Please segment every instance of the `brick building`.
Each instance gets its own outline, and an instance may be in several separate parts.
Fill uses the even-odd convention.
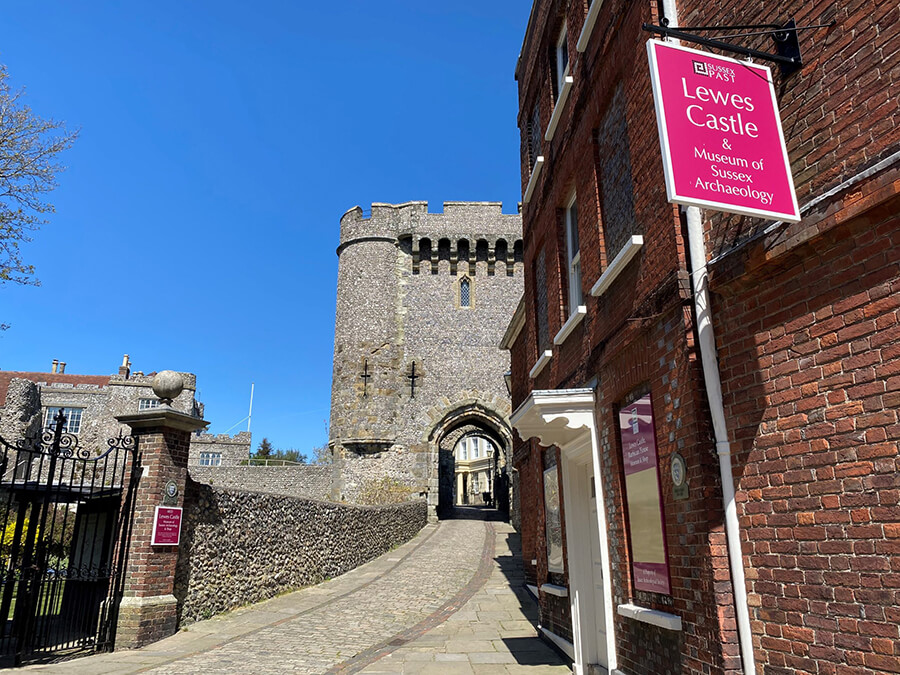
[[[725,0],[717,3],[535,0],[517,67],[522,168],[525,295],[503,343],[512,353],[514,463],[521,483],[522,541],[527,580],[539,594],[542,632],[571,656],[577,672],[668,673],[900,673],[900,480],[898,456],[900,385],[900,131],[896,87],[900,66],[896,5],[866,1],[832,6],[789,1],[774,7]],[[642,23],[659,24],[664,17],[673,25],[830,24],[799,33],[805,66],[791,74],[771,71],[801,213],[800,223],[775,222],[668,203]],[[740,40],[750,47],[774,52],[769,35]],[[635,469],[632,450],[639,445],[651,466]],[[706,383],[721,379],[721,400]],[[704,252],[688,231],[703,232]]]
[[[61,410],[67,418],[68,430],[77,436],[80,447],[93,450],[106,448],[108,440],[127,428],[115,420],[116,416],[157,408],[160,404],[151,387],[155,373],[132,372],[127,354],[122,364],[115,375],[82,375],[65,372],[66,363],[53,360],[50,373],[10,371],[0,371],[0,436],[11,442],[29,435],[35,435],[50,425],[54,416]],[[189,466],[233,466],[249,457],[251,435],[247,431],[233,436],[199,433],[191,434]],[[203,417],[203,404],[196,399],[196,375],[182,372],[185,384],[184,390],[172,403],[173,409],[199,418]]]
[[[509,397],[504,381],[510,357],[497,346],[522,290],[521,217],[517,214],[503,214],[500,202],[445,202],[442,213],[429,212],[427,202],[411,202],[399,205],[373,204],[370,213],[356,206],[341,218],[329,445],[333,453],[336,479],[334,497],[353,500],[378,481],[394,481],[413,494],[427,494],[431,518],[440,506],[452,506],[457,479],[453,450],[460,438],[477,436],[489,440],[498,453],[492,458],[494,470],[503,472],[512,443],[509,421]]]

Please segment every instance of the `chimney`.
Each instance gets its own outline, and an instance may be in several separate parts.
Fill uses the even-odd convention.
[[[128,380],[130,373],[130,366],[129,355],[125,354],[123,357],[122,365],[119,367],[118,374]]]
[[[52,366],[51,373],[57,373],[58,362],[57,358],[52,361]]]
[[[62,375],[65,371],[66,362],[59,361],[59,368],[58,372]]]

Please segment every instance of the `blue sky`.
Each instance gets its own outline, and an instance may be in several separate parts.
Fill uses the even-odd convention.
[[[54,357],[67,362],[70,374],[112,374],[128,352],[135,370],[180,369],[196,373],[211,432],[224,432],[247,415],[251,382],[255,383],[252,428],[255,446],[266,435],[276,447],[306,450],[325,442],[330,394],[339,217],[353,205],[427,199],[433,212],[452,200],[503,200],[505,212],[514,212],[520,195],[515,67],[531,4],[520,0],[421,2],[162,1],[151,3],[6,0],[0,20],[0,62],[7,65],[13,87],[26,87],[26,101],[39,116],[56,118],[81,131],[75,146],[61,158],[68,167],[50,198],[58,211],[24,248],[25,261],[36,266],[41,287],[0,286],[0,321],[12,326],[0,335],[0,369],[48,371]]]

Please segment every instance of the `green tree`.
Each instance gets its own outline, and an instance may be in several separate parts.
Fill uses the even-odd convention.
[[[38,285],[33,266],[25,263],[21,255],[20,245],[31,240],[30,234],[47,222],[46,215],[54,212],[54,206],[45,200],[45,195],[56,187],[56,175],[64,169],[56,157],[74,142],[78,132],[66,131],[64,123],[51,119],[45,120],[35,114],[23,101],[23,91],[9,88],[7,67],[0,65],[0,285],[10,282],[19,284]]]
[[[264,437],[260,443],[255,454],[255,457],[261,459],[266,459],[271,458],[274,452],[274,449],[271,443],[268,439]]]
[[[279,449],[275,455],[275,458],[291,462],[296,462],[305,464],[309,461],[307,455],[294,448],[288,449]]]

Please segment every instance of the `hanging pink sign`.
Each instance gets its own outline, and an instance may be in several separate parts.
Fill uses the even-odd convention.
[[[742,214],[795,222],[801,220],[770,71],[767,67],[649,39],[647,44],[668,199],[672,202]]]

